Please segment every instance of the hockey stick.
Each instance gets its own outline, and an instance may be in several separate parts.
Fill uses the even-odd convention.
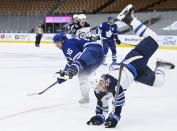
[[[135,56],[133,57],[132,57],[128,59],[121,63],[119,70],[119,74],[117,82],[117,89],[115,95],[114,104],[112,113],[113,112],[115,112],[116,104],[117,99],[119,94],[119,90],[121,85],[120,84],[122,71],[125,66],[125,65],[129,64],[134,61],[138,59],[143,58],[143,56]]]
[[[52,87],[58,83],[57,81],[55,82],[48,87],[42,91],[38,93],[28,93],[27,96],[42,95],[40,94],[42,94]]]

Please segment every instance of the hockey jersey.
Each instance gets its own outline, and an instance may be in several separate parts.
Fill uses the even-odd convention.
[[[78,21],[77,23],[73,22],[70,24],[69,23],[68,30],[68,34],[75,35],[76,35],[77,29],[78,31],[80,27]]]
[[[118,40],[118,34],[119,34],[117,25],[115,24],[109,24],[108,22],[104,22],[101,24],[100,25],[97,29],[96,32],[96,34],[100,34],[103,39],[105,39],[114,40],[114,39]]]
[[[68,63],[65,67],[65,70],[67,70],[69,66],[69,65],[80,57],[88,45],[97,46],[100,46],[101,47],[100,43],[94,42],[95,41],[80,39],[72,38],[70,39],[66,39],[62,47],[62,50],[64,54],[67,59]],[[87,62],[89,63],[89,59]],[[97,48],[99,47],[95,47]],[[85,59],[87,59],[86,57]]]
[[[107,92],[100,92],[96,90],[94,91],[97,98],[96,114],[102,114],[104,112],[108,112],[108,100],[112,98],[113,100],[112,104],[114,104],[115,97],[115,93],[117,89],[117,80],[119,76],[119,73],[120,63],[115,63],[110,66],[110,70],[108,74],[103,75],[104,79],[106,82],[107,88],[108,88]],[[131,64],[127,64],[126,67],[123,68],[121,78],[120,85],[121,85],[119,89],[119,94],[115,104],[116,106],[115,111],[114,113],[120,116],[121,111],[122,107],[123,106],[125,102],[125,98],[124,91],[129,87],[132,82],[134,82],[135,76],[136,78],[136,74],[133,70],[133,66],[132,68]]]
[[[108,100],[110,99],[114,99],[116,87],[117,85],[117,79],[112,76],[108,74],[107,74],[103,75],[103,76],[107,84],[108,91],[106,92],[100,92],[96,90],[94,92],[97,99],[96,113],[97,114],[99,114],[108,113],[109,109],[109,105]],[[124,91],[122,87],[120,87],[119,91],[119,95],[117,99],[116,100],[115,106],[116,104],[116,106],[114,114],[118,115],[120,116],[122,108],[123,104],[124,106],[125,100],[125,96]],[[113,102],[115,101],[113,101],[112,104],[114,104]]]
[[[89,24],[86,22],[84,26],[79,25],[79,29],[76,31],[76,38],[89,40],[90,39],[92,35],[90,31],[91,27],[90,29],[90,24]]]

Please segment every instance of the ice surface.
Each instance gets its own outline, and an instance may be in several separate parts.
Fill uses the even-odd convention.
[[[56,80],[52,75],[64,67],[65,59],[60,50],[59,50],[51,44],[44,44],[39,48],[35,48],[33,44],[18,43],[16,44],[1,43],[0,46],[0,131],[81,131],[96,131],[101,130],[103,131],[111,129],[105,129],[104,126],[89,126],[85,124],[94,114],[96,100],[93,94],[93,90],[91,90],[91,101],[89,105],[82,106],[77,103],[80,98],[80,94],[78,81],[76,77],[72,80],[70,80],[60,85],[59,84],[52,88],[42,95],[38,96],[33,96],[29,97],[25,95],[28,93],[35,92],[40,92]],[[177,87],[176,85],[177,75],[176,69],[167,74],[166,84],[161,88],[153,88],[141,84],[135,83],[126,91],[126,103],[123,109],[122,118],[117,127],[117,128],[110,130],[131,131],[177,131]],[[172,61],[177,64],[177,50],[158,50],[149,62],[150,67],[154,68],[155,61],[156,57],[163,58],[167,60]],[[117,48],[118,55],[118,59],[121,60],[131,48]],[[98,71],[105,72],[105,67],[101,67]],[[109,53],[107,62],[109,63],[111,55]]]

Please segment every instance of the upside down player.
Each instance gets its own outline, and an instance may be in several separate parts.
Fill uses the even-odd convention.
[[[100,125],[104,123],[105,127],[108,128],[112,128],[116,127],[117,124],[121,117],[121,112],[123,104],[124,106],[125,101],[125,97],[124,92],[133,81],[136,81],[144,84],[150,86],[156,87],[160,86],[164,84],[165,76],[165,72],[170,69],[174,69],[176,67],[172,63],[163,61],[162,60],[158,61],[156,61],[156,67],[155,71],[152,71],[147,65],[149,59],[154,53],[158,48],[158,44],[156,40],[158,36],[151,30],[144,25],[133,16],[134,14],[134,8],[131,4],[124,8],[124,9],[118,16],[117,18],[122,21],[131,26],[135,33],[145,38],[134,48],[134,49],[129,52],[125,58],[125,60],[126,60],[135,56],[143,56],[143,58],[135,60],[129,64],[125,65],[125,68],[123,68],[121,77],[119,93],[114,104],[115,106],[115,110],[114,110],[109,114],[107,119],[105,119],[104,112],[108,111],[108,99],[115,96],[117,83],[117,79],[119,75],[119,71],[120,63],[113,63],[110,67],[110,72],[94,79],[90,80],[92,87],[95,88],[95,95],[97,98],[96,115],[91,118],[87,123],[88,125],[92,124],[93,125]]]

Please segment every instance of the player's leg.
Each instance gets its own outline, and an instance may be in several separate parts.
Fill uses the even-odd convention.
[[[38,45],[39,46],[41,41],[42,35],[43,34],[39,34],[39,38]]]
[[[37,37],[37,42],[36,40],[37,47],[39,47],[40,39],[40,34],[38,34]]]
[[[36,35],[35,45],[37,48],[38,36],[38,35]]]
[[[150,57],[151,57],[158,48],[158,44],[154,39],[157,35],[147,27],[141,23],[141,22],[134,18],[133,13],[134,15],[134,8],[131,4],[129,5],[123,9],[123,10],[118,16],[119,19],[125,22],[133,28],[134,32],[142,36],[146,36],[146,38],[145,38],[130,52],[129,52],[125,58],[126,59],[130,58],[131,57],[139,55],[143,56],[143,59],[139,59],[133,62],[132,64],[137,67],[137,72],[140,73],[146,70],[146,66]]]
[[[101,46],[99,45],[88,45],[84,51],[83,51],[81,55],[78,59],[78,60],[82,61],[84,68],[87,72],[88,73],[92,73],[93,69],[94,70],[102,64],[104,55],[104,52]]]
[[[112,61],[115,62],[117,61],[117,56],[116,45],[114,41],[110,42],[109,44],[112,54]]]
[[[81,104],[89,103],[89,94],[90,90],[88,78],[88,75],[87,75],[83,73],[82,73],[78,75],[79,83],[80,84],[81,98],[79,101],[80,105]]]
[[[105,60],[108,52],[109,44],[107,40],[103,40],[103,44],[104,56],[104,60]]]
[[[146,37],[151,36],[154,40],[158,39],[158,35],[142,23],[134,17],[134,7],[130,4],[124,8],[117,17],[120,20],[124,22],[130,26],[131,26],[134,32],[141,37]]]
[[[157,60],[156,64],[156,68],[153,72],[147,65],[145,68],[145,69],[139,76],[136,80],[137,81],[144,84],[151,86],[158,87],[163,85],[165,81],[167,71],[171,69],[174,69],[175,67],[175,65],[169,62],[162,60]]]
[[[87,46],[86,49],[78,59],[78,61],[81,61],[83,65],[83,67],[84,69],[80,72],[78,76],[80,85],[81,95],[82,96],[80,101],[78,102],[82,104],[90,102],[89,101],[89,90],[90,90],[88,78],[89,74],[91,74],[94,70],[100,66],[103,60],[104,54],[103,50],[101,46],[97,45],[94,46],[90,45],[91,46]]]
[[[154,72],[155,72],[155,79],[153,85],[154,87],[158,87],[163,85],[165,81],[167,71],[170,69],[174,69],[175,67],[175,65],[170,62],[164,61],[165,60],[158,59],[156,62],[156,68]]]

